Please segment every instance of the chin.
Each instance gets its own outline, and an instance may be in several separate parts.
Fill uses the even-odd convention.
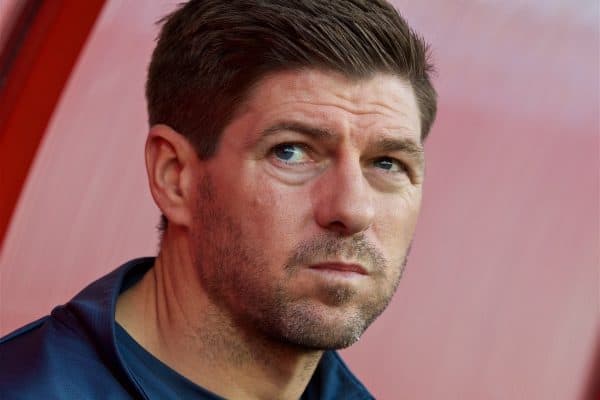
[[[358,341],[365,329],[358,329],[346,330],[333,328],[319,327],[315,327],[314,331],[305,331],[298,335],[283,338],[286,343],[305,349],[318,351],[343,349],[352,345]]]
[[[332,311],[329,306],[317,313],[315,309],[294,310],[286,318],[279,321],[278,326],[271,326],[270,334],[276,333],[274,339],[286,344],[308,350],[334,350],[346,348],[357,342],[370,324],[379,314],[365,318],[356,313],[342,313],[338,310]]]

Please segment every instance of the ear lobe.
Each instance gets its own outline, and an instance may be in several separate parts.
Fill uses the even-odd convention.
[[[146,141],[145,152],[146,166],[150,189],[155,202],[170,223],[187,227],[190,223],[192,214],[190,208],[193,198],[192,185],[195,180],[194,175],[198,170],[198,159],[195,151],[187,139],[166,125],[156,125],[151,128]]]

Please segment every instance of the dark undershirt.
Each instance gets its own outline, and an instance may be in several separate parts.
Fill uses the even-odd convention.
[[[172,399],[225,400],[225,399],[192,382],[171,368],[155,357],[140,345],[128,334],[124,328],[115,321],[116,344],[127,368],[140,389],[144,392],[147,398],[152,400],[157,399],[163,400]],[[356,379],[336,352],[332,351],[325,351],[300,400],[330,400],[337,399],[351,400],[374,399],[357,379]],[[140,280],[146,270],[137,273],[129,274],[124,280],[120,293],[122,293]]]
[[[115,326],[117,345],[126,365],[134,379],[149,399],[188,399],[211,400],[223,400],[225,399],[197,385],[175,371],[155,357],[136,342],[117,322]],[[325,352],[316,370],[300,400],[335,399],[363,399],[372,397],[366,396],[366,392],[358,388],[363,386],[351,375],[344,364],[334,352]]]
[[[169,367],[146,350],[135,341],[125,330],[120,324],[116,323],[115,329],[117,345],[126,365],[133,377],[149,399],[190,399],[213,400],[223,400],[223,398],[214,394],[192,382]]]

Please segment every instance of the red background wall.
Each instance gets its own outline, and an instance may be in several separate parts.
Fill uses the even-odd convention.
[[[577,399],[591,396],[598,367],[600,322],[599,317],[599,38],[597,2],[582,0],[568,2],[532,0],[520,1],[397,1],[396,6],[431,43],[438,74],[435,79],[440,96],[439,117],[426,146],[428,165],[424,207],[408,269],[392,304],[355,347],[343,352],[350,365],[379,399]],[[0,255],[0,335],[48,312],[53,305],[65,302],[84,285],[130,258],[156,253],[158,214],[147,189],[143,163],[143,145],[147,129],[143,95],[145,71],[157,29],[153,22],[172,9],[178,0],[144,1],[108,0],[73,70],[48,125],[11,220]],[[4,13],[15,1],[2,3]],[[0,18],[1,29],[10,19]]]

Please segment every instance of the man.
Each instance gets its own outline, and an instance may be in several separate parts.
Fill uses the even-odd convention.
[[[352,345],[389,303],[402,274],[418,215],[424,171],[423,142],[435,117],[436,95],[429,78],[426,47],[389,4],[379,0],[229,1],[189,1],[165,19],[149,69],[147,92],[150,128],[146,146],[146,163],[151,194],[163,214],[159,256],[132,261],[87,287],[64,307],[2,339],[0,385],[2,398],[39,398],[364,399],[373,398],[345,366],[334,350]]]

